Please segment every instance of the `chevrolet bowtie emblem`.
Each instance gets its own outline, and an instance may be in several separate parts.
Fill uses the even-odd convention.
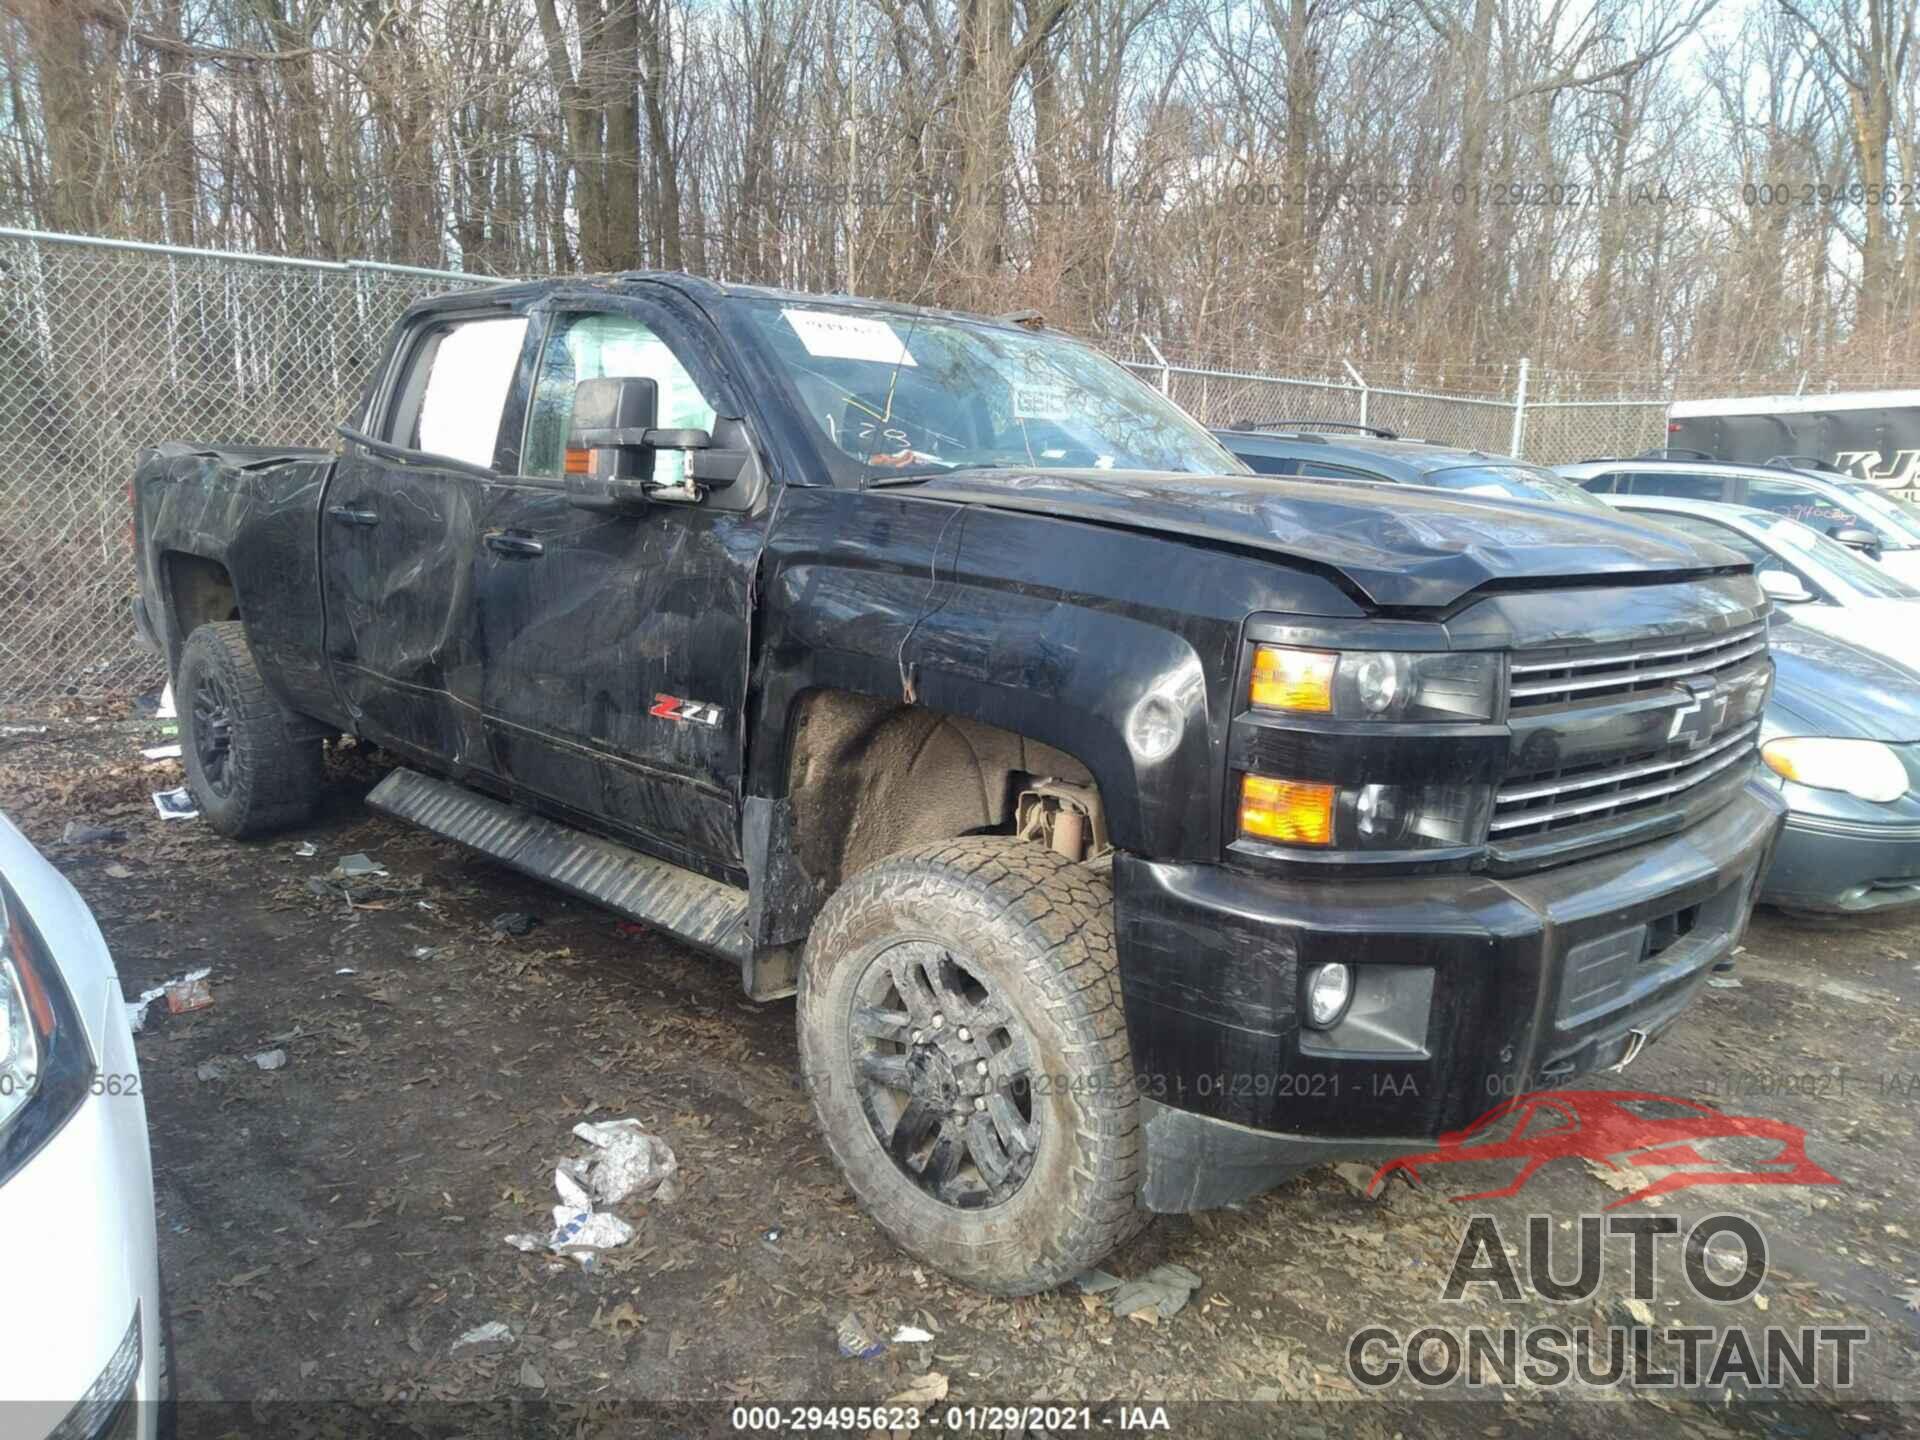
[[[1668,738],[1670,744],[1682,744],[1690,750],[1701,748],[1714,734],[1725,719],[1730,697],[1718,691],[1714,681],[1708,677],[1679,681],[1679,687],[1689,698],[1672,714]]]

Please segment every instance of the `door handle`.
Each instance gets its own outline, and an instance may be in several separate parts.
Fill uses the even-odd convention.
[[[525,558],[541,556],[544,552],[544,546],[539,540],[510,532],[495,531],[484,535],[485,544],[491,549],[506,556]]]
[[[329,506],[328,514],[337,522],[351,526],[369,527],[379,524],[379,515],[375,511],[368,509],[359,509],[346,505]]]

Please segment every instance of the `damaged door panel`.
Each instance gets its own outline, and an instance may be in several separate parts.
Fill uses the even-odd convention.
[[[480,661],[472,646],[471,559],[492,466],[498,462],[504,416],[527,333],[527,319],[490,310],[422,322],[401,344],[393,384],[370,442],[350,442],[325,492],[319,524],[329,662],[343,705],[366,734],[411,756],[433,756],[457,775],[489,769],[479,711]]]
[[[740,879],[739,798],[751,583],[768,523],[764,504],[747,511],[696,501],[688,489],[682,453],[656,456],[651,503],[630,512],[579,508],[566,490],[567,442],[576,386],[590,379],[640,376],[656,382],[660,428],[713,430],[720,384],[683,319],[647,302],[586,308],[570,298],[544,308],[520,474],[490,483],[472,563],[472,650],[479,660],[486,739],[497,773],[515,792],[577,814],[679,862]]]

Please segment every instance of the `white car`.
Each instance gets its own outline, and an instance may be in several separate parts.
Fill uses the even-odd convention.
[[[1920,590],[1797,520],[1749,507],[1660,496],[1607,495],[1602,497],[1619,509],[1723,545],[1752,560],[1769,595],[1797,625],[1845,640],[1920,672]]]
[[[129,1017],[116,971],[95,920],[78,893],[4,817],[0,819],[0,1135],[0,1238],[7,1302],[0,1306],[0,1411],[8,1440],[152,1437],[158,1425],[165,1363],[148,1129]]]

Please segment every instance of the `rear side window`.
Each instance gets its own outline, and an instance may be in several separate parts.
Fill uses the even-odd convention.
[[[1635,472],[1622,477],[1620,489],[1631,494],[1720,501],[1725,495],[1725,480],[1721,476],[1662,472]]]
[[[493,466],[503,413],[526,334],[525,316],[456,320],[433,327],[417,340],[383,438],[394,444],[486,468]]]
[[[1574,481],[1582,488],[1590,492],[1601,494],[1608,493],[1615,493],[1617,483],[1623,478],[1614,471]]]
[[[1242,452],[1236,452],[1239,459],[1256,474],[1272,476],[1292,475],[1298,473],[1297,462],[1291,458]]]
[[[1376,480],[1385,480],[1386,477],[1346,468],[1315,460],[1303,460],[1298,462],[1298,474],[1320,478]]]

